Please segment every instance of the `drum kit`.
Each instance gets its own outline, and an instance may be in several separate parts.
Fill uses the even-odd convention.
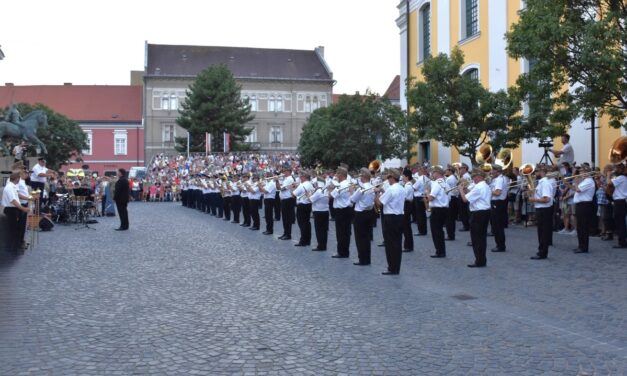
[[[72,195],[68,192],[63,194],[56,194],[57,199],[51,207],[52,218],[54,222],[64,224],[76,224],[78,228],[84,227],[90,229],[89,224],[92,223],[91,218],[92,215],[98,215],[97,208],[93,201],[90,201],[88,196],[80,196]]]

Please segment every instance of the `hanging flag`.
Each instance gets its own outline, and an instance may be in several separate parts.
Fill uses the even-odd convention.
[[[230,134],[226,132],[224,132],[224,143],[223,141],[224,149],[224,153],[228,153],[230,150]]]
[[[211,154],[211,134],[207,132],[205,134],[205,150],[207,156],[210,152]]]

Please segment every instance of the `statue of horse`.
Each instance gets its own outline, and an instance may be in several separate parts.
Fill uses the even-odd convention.
[[[0,140],[1,140],[6,136],[20,140],[24,140],[40,147],[44,155],[47,154],[47,150],[43,142],[36,136],[37,128],[42,127],[46,128],[48,125],[47,116],[45,112],[41,110],[36,110],[25,116],[19,124],[5,121],[0,121]],[[9,153],[4,144],[0,141],[0,149],[6,153]]]

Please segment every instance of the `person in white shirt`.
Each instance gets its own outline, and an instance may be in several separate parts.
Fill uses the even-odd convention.
[[[576,253],[588,253],[589,249],[589,235],[591,222],[596,214],[594,211],[593,199],[596,189],[596,184],[591,176],[586,177],[575,178],[575,182],[566,180],[565,184],[571,188],[575,193],[573,199],[575,206],[576,224],[576,228],[578,240],[578,247],[572,251]],[[590,173],[590,167],[582,166],[577,173]]]
[[[427,195],[431,212],[430,219],[430,225],[432,237],[435,249],[435,254],[431,255],[432,258],[441,258],[446,257],[446,252],[443,227],[446,222],[447,214],[449,203],[449,198],[446,192],[447,186],[444,177],[444,169],[440,166],[433,166],[431,170],[431,174],[433,180],[430,185],[431,189]]]
[[[266,228],[263,234],[268,235],[274,234],[273,233],[275,198],[277,192],[275,183],[272,179],[272,172],[266,172],[266,180],[260,184],[260,189],[263,194],[264,198],[264,219],[266,224]]]
[[[250,194],[248,188],[251,183],[250,176],[249,174],[244,174],[241,179],[241,185],[242,189],[240,190],[241,198],[241,202],[243,221],[240,226],[247,227],[251,225],[250,199]]]
[[[329,222],[329,196],[327,188],[331,181],[324,180],[324,176],[318,176],[314,183],[315,191],[308,195],[309,199],[312,203],[312,208],[314,220],[314,226],[317,242],[317,246],[311,250],[313,251],[327,251],[327,245]]]
[[[299,247],[309,246],[311,242],[311,224],[310,220],[311,216],[312,204],[307,194],[311,194],[313,192],[314,188],[310,181],[310,173],[303,170],[300,174],[300,185],[291,193],[297,202],[296,217],[300,232],[300,237],[299,242],[294,246],[301,246]]]
[[[447,240],[451,241],[455,239],[456,221],[458,216],[459,208],[459,191],[456,189],[451,189],[458,185],[458,179],[454,172],[454,169],[450,164],[445,171],[445,181],[449,191],[448,193],[449,199],[449,210],[447,211],[446,226]]]
[[[46,167],[46,161],[44,157],[40,157],[37,164],[33,167],[32,172],[30,178],[30,185],[33,191],[39,190],[42,192],[44,191],[46,183],[47,183],[47,179],[51,174]],[[42,201],[40,204],[44,204]]]
[[[403,252],[412,252],[414,248],[413,234],[411,226],[412,222],[414,190],[413,187],[414,183],[410,169],[404,169],[402,179],[402,184],[406,194],[404,206],[404,215],[403,238]]]
[[[383,193],[383,187],[376,188],[375,204],[383,207],[384,235],[384,242],[388,267],[387,271],[382,272],[383,275],[398,275],[400,271],[402,256],[402,238],[406,192],[403,187],[399,184],[400,175],[397,171],[392,169],[386,174],[389,185]]]
[[[22,207],[28,208],[29,206],[30,193],[26,184],[26,179],[28,179],[29,175],[28,171],[25,169],[20,170],[20,178],[19,182],[17,186],[19,201]],[[19,218],[19,232],[18,236],[20,240],[20,247],[23,249],[27,248],[27,244],[25,243],[24,238],[26,231],[27,224],[27,220],[28,214],[22,213]],[[42,194],[43,197],[43,191]]]
[[[373,223],[372,219],[375,214],[373,209],[374,205],[374,199],[375,193],[370,182],[371,178],[371,173],[364,167],[360,172],[360,183],[359,187],[350,187],[351,194],[350,199],[355,205],[354,212],[354,226],[355,238],[359,261],[353,264],[363,266],[371,264],[371,241],[372,227]]]
[[[248,229],[255,231],[260,230],[260,217],[259,212],[262,193],[260,190],[258,185],[259,181],[259,175],[253,175],[251,184],[247,188],[249,200],[249,210],[250,216],[252,220],[252,226]]]
[[[563,145],[562,150],[551,149],[548,151],[552,152],[555,156],[559,158],[556,164],[558,166],[562,166],[565,162],[572,166],[575,160],[574,155],[574,151],[572,147],[569,143],[570,137],[567,133],[561,136],[561,141]]]
[[[338,188],[331,184],[329,196],[333,198],[333,206],[335,209],[335,222],[337,245],[337,253],[331,257],[335,258],[349,258],[349,253],[351,232],[352,208],[352,204],[350,200],[349,183],[347,179],[348,173],[345,168],[341,167],[336,170],[336,176],[339,183]]]
[[[475,258],[475,262],[467,267],[485,267],[487,263],[486,255],[487,243],[487,231],[490,218],[490,214],[492,191],[485,181],[485,173],[479,168],[473,168],[471,176],[473,184],[469,188],[467,194],[464,189],[460,189],[460,194],[463,201],[469,205],[470,217],[469,221],[471,241]]]
[[[284,177],[282,182],[277,179],[276,185],[277,191],[278,189],[281,203],[281,214],[283,226],[283,234],[277,239],[284,240],[290,240],[291,238],[292,226],[295,219],[294,206],[295,208],[295,199],[292,195],[293,186],[295,181],[292,176],[292,171],[290,167],[283,168]]]
[[[459,201],[459,218],[462,224],[462,228],[458,231],[465,232],[469,231],[470,227],[469,221],[470,215],[469,207],[469,203],[462,200]],[[471,175],[469,172],[469,167],[466,163],[462,163],[459,169],[460,176],[460,180],[464,180],[468,186],[472,181]]]
[[[239,224],[242,201],[241,198],[241,193],[238,187],[237,187],[240,181],[239,176],[235,174],[231,176],[232,181],[231,181],[229,186],[231,194],[231,210],[233,214],[233,220],[230,222]]]
[[[496,243],[496,247],[492,249],[492,252],[505,252],[506,248],[505,227],[508,220],[507,215],[507,201],[508,189],[505,178],[502,174],[502,166],[494,164],[492,170],[492,180],[490,185],[492,190],[491,217],[490,222]]]
[[[425,192],[428,187],[429,181],[427,168],[421,165],[418,169],[418,173],[415,177],[414,175],[415,181],[413,185],[414,193],[414,209],[416,224],[417,222],[418,235],[423,236],[427,235],[427,220],[426,211]]]
[[[11,253],[18,254],[20,251],[20,246],[22,241],[19,237],[19,217],[21,213],[28,214],[28,209],[24,207],[20,204],[17,186],[20,179],[20,172],[12,172],[9,178],[9,181],[4,188],[2,195],[1,204],[4,208],[4,213],[7,218],[7,226],[5,250]]]
[[[625,165],[621,163],[615,166],[615,177],[611,179],[611,174],[607,173],[607,180],[611,182],[610,187],[613,187],[612,197],[613,201],[613,209],[615,230],[618,240],[618,244],[613,246],[613,248],[627,248],[625,215],[627,211],[626,205],[627,191],[627,178]]]
[[[552,236],[552,227],[553,205],[554,192],[552,186],[551,179],[546,177],[546,166],[537,166],[536,173],[538,177],[538,181],[533,192],[527,192],[528,197],[528,201],[534,203],[536,215],[538,243],[538,251],[536,255],[531,257],[534,261],[548,258],[548,248],[551,242]]]

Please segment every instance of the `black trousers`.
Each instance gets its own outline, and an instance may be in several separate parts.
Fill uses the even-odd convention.
[[[300,236],[299,243],[301,244],[310,245],[311,241],[311,221],[310,221],[312,205],[310,204],[298,204],[296,209],[296,213],[297,221],[300,231]]]
[[[30,184],[31,187],[33,191],[39,190],[42,192],[44,191],[45,187],[45,183],[43,183],[31,181]],[[41,206],[46,204],[47,203],[47,199],[44,198],[42,193],[40,201],[40,208],[41,210]]]
[[[490,209],[480,210],[470,213],[469,224],[470,234],[476,265],[486,265],[487,261],[486,257],[487,241],[487,231],[490,218]]]
[[[348,207],[344,208],[335,208],[335,224],[337,244],[337,255],[348,257],[349,255],[350,241],[351,233],[352,207]]]
[[[267,198],[269,199],[264,199],[264,217],[266,225],[266,227],[265,231],[271,233],[273,233],[274,216],[275,204],[275,199],[273,198]]]
[[[355,238],[359,262],[363,264],[371,264],[371,249],[370,234],[372,230],[372,220],[373,214],[371,210],[366,211],[355,211],[353,224],[354,228]]]
[[[577,234],[578,242],[578,248],[581,250],[588,251],[589,247],[590,225],[593,217],[596,217],[594,210],[594,206],[592,201],[587,202],[580,202],[575,205],[576,225]]]
[[[418,233],[422,235],[427,235],[427,226],[426,207],[424,197],[414,197],[413,201],[414,205],[415,217],[417,224]]]
[[[403,250],[413,250],[414,248],[413,236],[412,227],[411,228],[412,223],[413,201],[405,201],[404,205],[403,238]]]
[[[295,202],[296,198],[292,197],[293,198],[283,199],[280,200],[281,206],[281,212],[283,227],[283,236],[291,237],[292,227],[294,220],[295,215],[294,210]]]
[[[238,223],[239,223],[240,219],[241,206],[242,202],[241,197],[240,195],[233,195],[235,196],[231,196],[231,208],[233,215],[233,222]]]
[[[626,235],[626,226],[625,222],[626,208],[626,199],[620,200],[614,200],[614,219],[616,232],[618,239],[618,245],[623,246],[627,246]]]
[[[7,251],[14,253],[18,251],[19,246],[21,245],[22,239],[19,238],[19,222],[20,216],[22,212],[18,208],[12,207],[5,207],[3,211],[7,218],[7,222],[6,241],[5,246]]]
[[[387,263],[388,263],[388,271],[394,273],[399,273],[401,264],[402,256],[401,244],[402,242],[401,238],[403,230],[404,216],[402,215],[384,215],[383,220],[385,222],[384,239]]]
[[[537,255],[540,257],[548,257],[548,249],[552,239],[553,225],[553,206],[545,208],[536,208],[535,211],[537,226],[538,246],[538,250]]]
[[[451,195],[449,203],[449,210],[447,211],[446,226],[447,237],[450,239],[455,239],[456,222],[459,210],[459,198]]]
[[[497,249],[503,251],[506,249],[505,228],[505,224],[507,221],[507,200],[491,200],[491,213],[490,222],[492,230],[493,231]]]
[[[462,224],[464,230],[468,230],[470,228],[469,219],[470,218],[469,203],[464,202],[460,198],[459,203],[459,218]]]
[[[204,212],[209,213],[215,215],[215,213],[211,213],[212,201],[212,194],[210,193],[203,193],[203,199],[201,202],[201,206],[200,210]]]
[[[447,218],[447,214],[448,208],[446,207],[431,207],[430,223],[431,231],[436,254],[437,255],[445,256],[446,252],[443,227],[444,227]]]
[[[128,229],[129,227],[129,223],[127,207],[127,203],[125,202],[116,202],[116,206],[120,220],[120,228],[124,229]]]
[[[224,200],[220,192],[215,192],[217,193],[213,193],[214,200],[214,204],[216,208],[217,212],[217,216],[218,218],[222,218],[224,214]]]
[[[327,243],[329,224],[329,211],[313,211],[314,225],[317,243],[317,249],[322,250],[327,250]]]
[[[252,221],[252,227],[255,228],[259,228],[260,226],[260,217],[259,212],[260,200],[258,199],[249,199],[249,206],[250,214]]]
[[[335,210],[337,210],[333,207],[334,199],[333,197],[329,197],[329,206],[330,218],[335,219]]]
[[[231,204],[231,197],[229,196],[225,196],[227,197],[223,197],[224,209],[224,217],[226,220],[230,220]]]
[[[245,225],[250,225],[251,223],[250,204],[249,200],[250,201],[248,197],[242,197],[242,203],[243,223]]]
[[[278,190],[275,194],[274,201],[274,217],[276,221],[280,221],[281,219],[281,205],[280,194]]]

